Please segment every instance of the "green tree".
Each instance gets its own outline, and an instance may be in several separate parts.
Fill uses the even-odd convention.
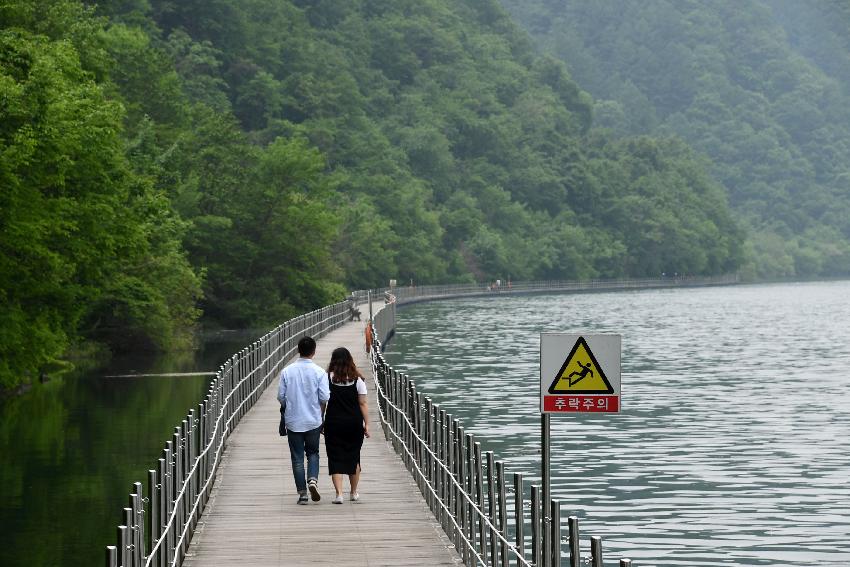
[[[101,22],[76,2],[56,1],[33,6],[20,4],[4,7],[4,13],[15,26],[0,30],[0,89],[3,101],[0,111],[0,183],[4,187],[0,214],[0,293],[3,297],[0,380],[6,387],[31,378],[81,337],[99,338],[119,348],[122,338],[139,337],[162,347],[194,322],[198,281],[180,248],[182,225],[171,213],[170,203],[130,166],[123,137],[124,105],[108,96],[114,89],[107,79],[110,68]],[[100,332],[113,324],[129,331],[124,336]]]

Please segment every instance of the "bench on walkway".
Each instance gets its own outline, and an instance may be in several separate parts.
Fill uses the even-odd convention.
[[[349,303],[348,307],[349,311],[349,321],[354,321],[355,319],[360,322],[361,311],[356,308],[355,304]]]

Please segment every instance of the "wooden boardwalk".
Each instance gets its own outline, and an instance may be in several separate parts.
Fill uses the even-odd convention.
[[[230,437],[210,499],[193,538],[184,564],[188,567],[227,567],[326,566],[343,567],[388,565],[405,566],[436,566],[462,563],[450,542],[427,507],[410,474],[385,438],[379,424],[374,385],[363,347],[364,323],[347,323],[319,341],[315,362],[325,368],[334,347],[345,346],[352,352],[358,366],[367,376],[371,438],[365,440],[361,456],[362,468],[358,503],[348,500],[348,480],[344,480],[346,501],[340,506],[331,502],[335,494],[327,472],[323,441],[319,485],[322,501],[304,506],[298,505],[286,439],[278,435],[279,411],[276,379]]]

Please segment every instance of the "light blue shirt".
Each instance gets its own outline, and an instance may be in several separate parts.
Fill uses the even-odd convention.
[[[322,412],[320,404],[325,403],[329,400],[330,394],[327,373],[310,359],[300,358],[281,371],[279,383],[278,399],[281,404],[285,403],[286,407],[284,416],[287,429],[296,432],[302,432],[309,431],[318,427],[322,424]]]

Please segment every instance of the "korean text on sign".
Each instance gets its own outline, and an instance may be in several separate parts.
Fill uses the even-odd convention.
[[[616,412],[619,408],[619,396],[591,396],[569,395],[549,395],[544,397],[544,405],[545,411],[552,412]]]

